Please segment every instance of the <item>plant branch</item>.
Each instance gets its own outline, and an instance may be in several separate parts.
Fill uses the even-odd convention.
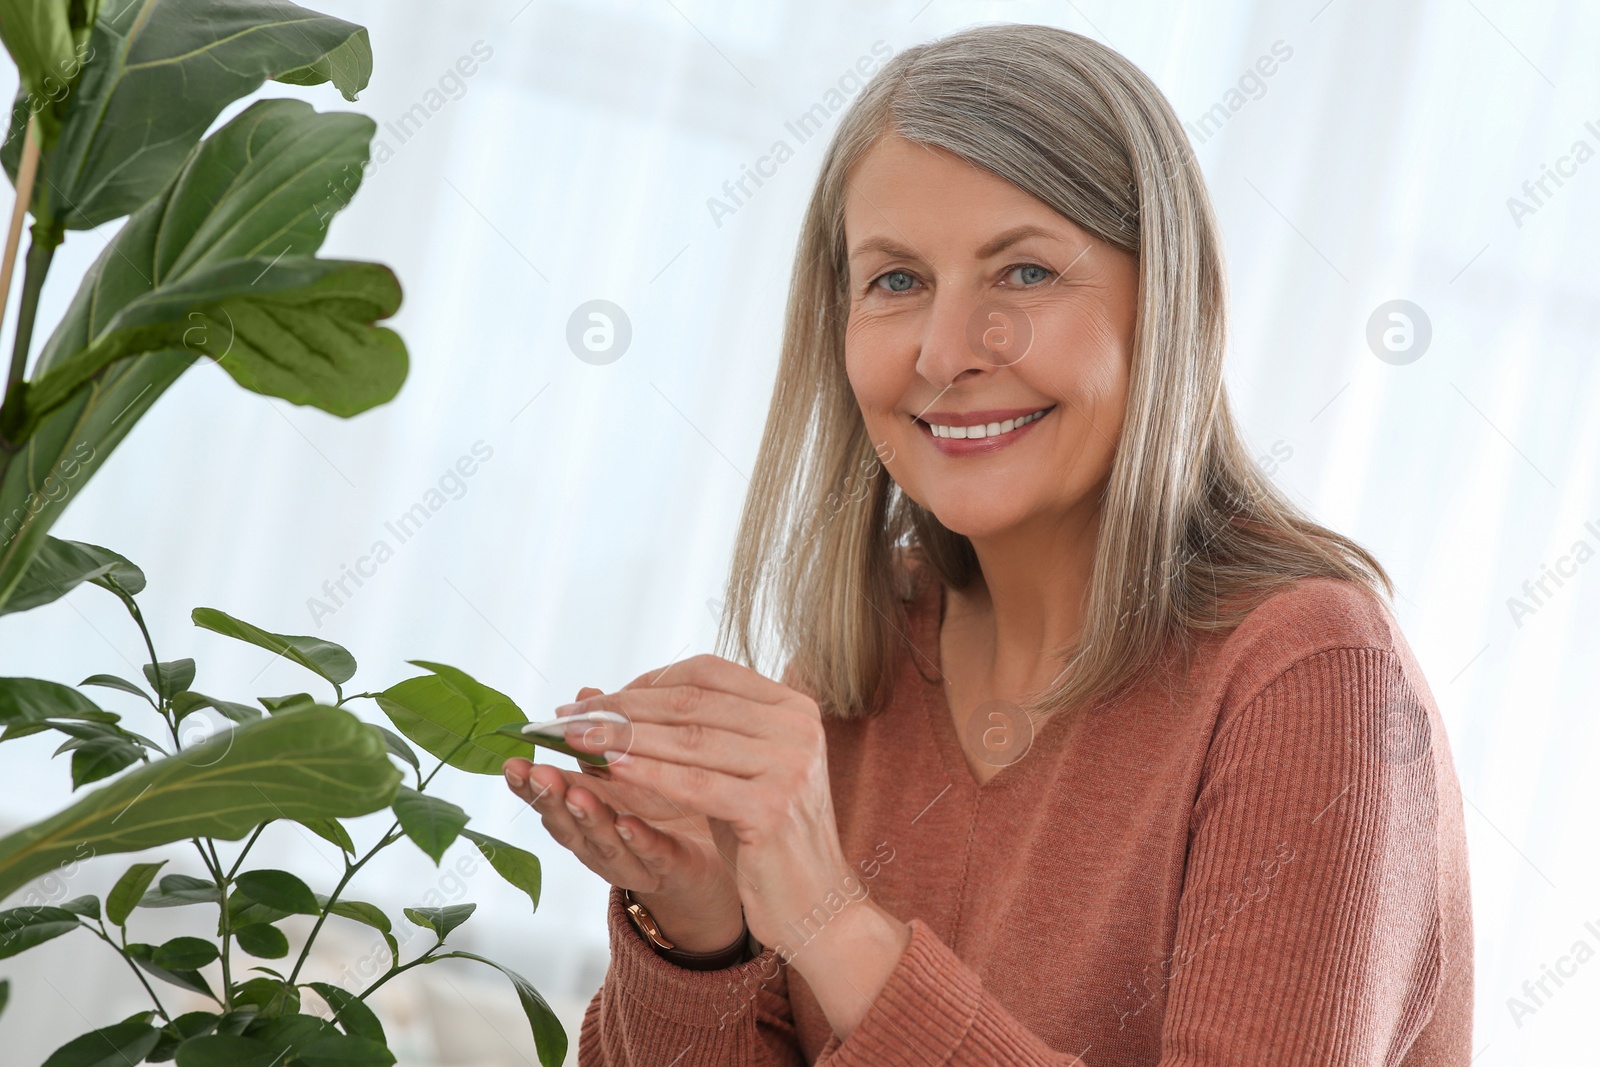
[[[157,665],[159,661],[151,636],[133,595],[122,589],[115,579],[108,576],[107,580],[124,604],[140,631],[147,649],[152,667],[155,671],[158,681],[163,677]],[[181,750],[182,744],[178,731],[176,722],[170,714],[170,702],[166,695],[158,691],[159,702],[153,704],[171,733],[176,751]]]
[[[417,966],[431,962],[434,958],[434,953],[444,944],[441,938],[437,943],[415,959],[403,965],[393,966],[386,973],[378,978],[365,990],[356,996],[363,1001],[372,993],[391,979],[404,972]]]
[[[24,219],[29,209],[41,151],[37,117],[31,115],[25,129],[24,141],[17,176],[13,209],[7,234],[3,259],[0,263],[0,317],[8,300]],[[13,391],[22,380],[28,345],[24,344],[14,350],[4,394],[8,406]],[[22,332],[19,322],[19,338]]]
[[[155,991],[142,971],[126,951],[126,929],[121,929],[121,946],[111,939],[105,929],[103,920],[96,919],[100,928],[97,930],[85,922],[85,927],[105,942],[122,957],[151,998],[158,1013],[165,1019],[170,1022],[172,1018],[163,1005]]]
[[[225,1013],[232,1010],[232,986],[230,966],[230,951],[232,932],[230,927],[228,911],[229,895],[227,887],[230,880],[224,876],[219,863],[214,863],[215,849],[210,856],[198,838],[192,838],[193,843],[202,856],[202,860],[219,891],[219,926],[221,941],[220,960],[224,992],[222,1004]]]
[[[255,830],[242,848],[233,866],[227,873],[227,879],[230,883],[239,870],[251,848],[264,830],[267,823],[263,822]]]

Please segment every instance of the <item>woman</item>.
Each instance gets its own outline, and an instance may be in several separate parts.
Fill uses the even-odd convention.
[[[1461,800],[1439,714],[1418,666],[1382,600],[1390,579],[1361,546],[1308,520],[1259,472],[1241,443],[1223,389],[1224,279],[1215,220],[1181,126],[1157,88],[1127,60],[1081,36],[1036,25],[973,29],[905,51],[883,69],[844,117],[824,161],[798,248],[779,377],[736,549],[725,638],[753,663],[757,617],[770,615],[790,657],[780,683],[719,656],[696,656],[561,709],[620,711],[627,726],[568,734],[579,747],[613,754],[609,770],[578,773],[510,759],[505,775],[557,840],[610,883],[611,968],[582,1025],[581,1065],[800,1065],[1467,1064],[1473,968]]]

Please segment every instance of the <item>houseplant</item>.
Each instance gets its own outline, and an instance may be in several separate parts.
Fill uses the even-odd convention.
[[[102,939],[149,993],[150,1008],[64,1042],[48,1066],[177,1061],[180,1067],[394,1063],[367,995],[400,973],[447,958],[499,965],[445,945],[472,905],[405,909],[434,943],[404,960],[391,917],[346,893],[371,857],[406,838],[437,861],[462,836],[537,906],[540,868],[533,855],[470,829],[465,811],[426,792],[442,767],[492,774],[519,743],[494,729],[527,718],[509,699],[448,665],[412,660],[427,672],[376,693],[344,693],[357,665],[348,651],[322,639],[273,633],[208,607],[192,612],[196,625],[264,648],[307,669],[333,690],[329,700],[302,693],[243,702],[195,692],[193,660],[161,660],[137,600],[145,575],[129,560],[101,546],[50,537],[49,527],[158,396],[201,356],[215,360],[244,388],[348,417],[392,399],[406,376],[407,354],[398,334],[378,324],[399,309],[400,285],[384,265],[317,258],[328,221],[358,189],[375,127],[361,114],[317,111],[299,100],[258,100],[206,137],[223,108],[271,80],[303,86],[330,82],[349,100],[367,84],[372,60],[365,29],[279,0],[0,0],[0,38],[18,65],[20,86],[1,160],[19,192],[0,289],[2,307],[25,213],[31,218],[14,346],[0,404],[0,614],[37,609],[87,583],[122,601],[149,654],[142,681],[94,673],[75,686],[38,678],[0,678],[0,742],[48,731],[61,735],[77,800],[55,815],[0,839],[0,902],[34,880],[96,857],[192,842],[198,874],[169,869],[167,860],[132,862],[106,896],[17,905],[0,911],[0,960],[71,933]],[[66,232],[91,228],[128,216],[84,277],[72,303],[29,367],[39,292]],[[301,971],[328,920],[369,925],[389,948],[388,969],[361,989],[305,980]],[[290,871],[248,868],[249,853],[266,824],[290,819],[326,840],[343,861],[343,876],[323,893]],[[545,1067],[562,1062],[567,1037],[538,992],[509,970]],[[143,908],[185,907],[201,920],[194,933],[154,945],[135,940]],[[360,849],[344,820],[380,812],[389,825]],[[173,986],[209,999],[207,1010],[169,1013],[160,992]],[[294,946],[277,924],[295,913],[316,917],[310,935]],[[358,719],[346,704],[371,698],[399,733]],[[186,744],[185,724],[201,715],[228,727]],[[140,719],[101,706],[111,700],[131,703]],[[427,771],[412,744],[438,759]]]

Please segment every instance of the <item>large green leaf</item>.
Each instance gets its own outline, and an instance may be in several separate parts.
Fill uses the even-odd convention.
[[[44,1063],[42,1067],[123,1067],[144,1062],[146,1056],[160,1040],[161,1032],[147,1022],[132,1021],[120,1023],[93,1031],[71,1041],[57,1049]]]
[[[26,610],[53,601],[83,582],[89,581],[104,585],[107,578],[114,579],[126,592],[136,594],[144,588],[145,580],[142,571],[120,555],[95,545],[46,537],[41,548],[8,598],[0,606],[0,614]]]
[[[0,959],[16,955],[36,945],[77,929],[80,923],[77,915],[62,908],[49,906],[26,906],[0,912]]]
[[[359,264],[322,264],[310,259],[324,239],[328,220],[359,186],[374,124],[362,115],[319,115],[302,102],[264,101],[248,108],[193,151],[169,186],[130,218],[88,270],[63,319],[43,347],[27,390],[49,395],[95,362],[79,354],[99,342],[121,352],[137,335],[164,345],[110,361],[48,415],[22,401],[21,424],[5,432],[22,450],[0,447],[0,606],[8,599],[53,522],[144,412],[202,354],[209,354],[245,385],[345,415],[390,399],[405,376],[407,357],[398,335],[370,324],[398,307],[399,288],[385,267]],[[306,292],[288,286],[295,278],[312,283]],[[178,344],[161,343],[181,323]],[[242,279],[252,296],[232,293]],[[203,290],[208,280],[223,288]]]
[[[526,743],[494,732],[501,725],[527,722],[526,715],[505,695],[475,682],[470,690],[478,702],[463,694],[461,683],[436,673],[402,681],[376,695],[376,701],[401,733],[425,750],[456,768],[479,774],[500,774],[504,759],[527,752]]]
[[[197,626],[262,647],[312,671],[336,686],[348,681],[356,672],[356,662],[349,652],[341,646],[315,637],[286,635],[268,632],[213,608],[199,607],[192,611],[191,618]]]
[[[97,855],[136,851],[192,837],[238,839],[269,819],[358,816],[387,806],[401,777],[377,732],[340,708],[316,707],[290,715],[241,725],[206,742],[126,774],[48,819],[0,839],[0,899],[35,877],[70,859],[85,844]]]
[[[163,187],[223,108],[276,76],[299,85],[331,80],[347,99],[353,100],[371,76],[371,53],[365,28],[278,0],[104,0],[87,41],[88,61],[73,91],[61,102],[59,140],[44,160],[32,206],[35,218],[71,229],[90,229],[135,210]],[[0,157],[14,181],[20,138],[12,139]],[[49,0],[7,0],[6,6],[44,6]],[[13,109],[13,122],[28,111],[25,106]]]
[[[6,727],[7,736],[17,736],[33,727],[47,724],[52,720],[76,720],[110,724],[117,722],[119,717],[114,713],[103,711],[76,689],[59,683],[34,678],[0,677],[0,725]]]
[[[452,958],[472,960],[497,969],[512,982],[531,1028],[542,1067],[560,1067],[566,1056],[568,1038],[556,1014],[532,984],[519,974],[493,961],[470,952],[454,951],[436,956],[429,961]]]
[[[236,894],[287,914],[300,914],[319,915],[321,909],[312,890],[298,877],[286,871],[270,869],[241,872],[234,880]]]

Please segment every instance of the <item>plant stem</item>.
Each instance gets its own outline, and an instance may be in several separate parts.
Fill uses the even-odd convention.
[[[230,884],[251,848],[264,830],[267,823],[262,823],[256,829],[242,848],[232,868],[228,871],[227,878]]]
[[[103,920],[97,920],[100,930],[84,925],[109,945],[122,957],[151,998],[158,1013],[170,1023],[171,1017],[164,1007],[142,971],[126,951],[126,930],[122,927],[121,934],[122,947],[111,939],[105,929]]]
[[[214,845],[210,856],[197,837],[193,841],[219,890],[219,923],[221,942],[220,960],[223,982],[223,1007],[225,1013],[232,1010],[232,986],[230,966],[230,951],[232,934],[229,923],[228,908],[229,894],[227,888],[230,880],[224,876],[219,863],[214,863]]]
[[[32,228],[19,307],[19,315],[3,404],[0,404],[0,436],[8,438],[23,421],[23,379],[40,295],[55,249],[62,239],[59,227],[42,230],[36,225]]]
[[[9,294],[23,222],[29,210],[41,151],[37,118],[31,115],[26,127],[17,174],[14,205],[7,233],[3,261],[0,265],[0,314],[9,300]],[[18,366],[15,351],[3,395],[8,399],[16,385],[21,381],[25,367]],[[27,346],[23,346],[24,360]]]
[[[159,661],[149,631],[133,596],[121,588],[114,578],[107,578],[131,615],[142,635],[154,670],[159,681],[162,677],[159,668],[155,666]],[[155,706],[172,735],[176,752],[182,747],[176,724],[170,714],[170,702],[164,693],[158,691],[157,695],[160,702]]]
[[[368,996],[392,978],[414,967],[430,962],[435,951],[444,944],[442,939],[432,947],[415,959],[403,965],[391,966],[390,970],[376,980],[365,990],[356,996],[363,1001]]]
[[[400,825],[396,820],[368,853],[352,864],[347,862],[345,872],[324,904],[288,978],[288,982],[292,985],[306,962],[313,944],[334,904],[357,872],[380,851],[400,838],[396,831]]]

